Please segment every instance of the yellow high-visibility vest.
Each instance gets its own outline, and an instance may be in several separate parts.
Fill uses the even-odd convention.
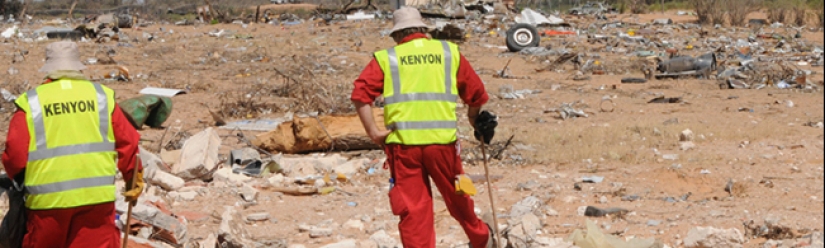
[[[115,144],[111,119],[115,104],[114,91],[102,85],[83,80],[62,79],[36,87],[21,95],[14,103],[26,113],[30,142],[24,182],[27,192],[26,208],[37,210],[69,208],[115,201],[116,188],[114,182],[117,170]]]
[[[389,144],[419,145],[440,144],[449,144],[456,141],[457,132],[456,102],[458,97],[457,82],[457,76],[460,59],[458,47],[454,44],[446,41],[422,39],[413,40],[386,50],[376,52],[375,57],[384,74],[384,94],[385,107],[384,119],[387,129],[392,129],[385,142]]]

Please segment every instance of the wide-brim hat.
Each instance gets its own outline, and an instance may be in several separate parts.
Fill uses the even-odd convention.
[[[46,61],[39,71],[47,73],[55,71],[65,70],[72,71],[78,71],[86,69],[86,67],[80,60],[79,50],[77,45],[75,42],[67,41],[59,41],[47,45],[46,50]]]
[[[421,27],[425,28],[429,28],[423,21],[420,12],[415,8],[404,6],[393,12],[393,27],[391,33],[408,28]]]

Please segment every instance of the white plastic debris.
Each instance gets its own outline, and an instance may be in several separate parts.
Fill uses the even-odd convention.
[[[551,25],[555,25],[564,23],[564,20],[558,17],[551,15],[547,17],[529,8],[526,8],[522,11],[520,16],[516,16],[515,19],[516,23],[522,23],[534,25],[547,24]]]

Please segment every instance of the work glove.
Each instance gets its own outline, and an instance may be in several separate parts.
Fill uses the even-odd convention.
[[[486,144],[490,144],[495,132],[495,128],[497,125],[497,117],[491,113],[485,110],[481,112],[475,121],[475,126],[474,135],[476,139],[485,143]],[[483,141],[481,140],[483,136]]]
[[[138,174],[134,177],[135,181],[133,183],[131,178],[126,181],[126,191],[121,194],[127,199],[124,199],[132,205],[132,206],[136,205],[138,199],[141,195],[145,187],[145,184],[143,178],[143,170],[140,170],[133,172]]]

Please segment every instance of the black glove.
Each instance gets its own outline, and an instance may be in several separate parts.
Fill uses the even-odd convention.
[[[477,140],[482,141],[482,135],[483,137],[483,143],[490,144],[496,130],[494,130],[497,125],[497,117],[491,113],[485,110],[481,112],[475,121],[475,126],[474,135]]]

